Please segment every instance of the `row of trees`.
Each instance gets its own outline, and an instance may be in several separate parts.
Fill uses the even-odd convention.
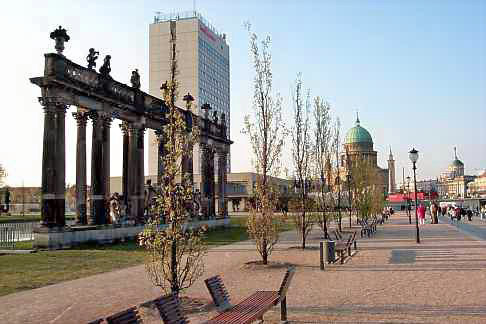
[[[351,158],[346,153],[346,168],[340,167],[341,144],[340,123],[339,118],[332,118],[330,104],[319,96],[312,98],[309,90],[303,87],[302,74],[298,73],[292,89],[291,102],[293,108],[292,125],[286,125],[282,117],[283,102],[279,93],[273,91],[270,48],[271,40],[268,36],[260,42],[256,34],[247,26],[250,36],[250,51],[255,72],[253,102],[253,115],[246,115],[244,131],[248,135],[253,151],[253,164],[258,175],[255,196],[256,204],[251,208],[248,223],[248,232],[255,241],[257,250],[261,256],[263,264],[267,264],[269,256],[278,240],[280,221],[274,213],[279,194],[268,176],[280,176],[282,168],[280,163],[286,138],[290,134],[292,170],[291,176],[294,180],[298,195],[297,204],[293,204],[293,218],[301,238],[301,248],[306,248],[306,239],[314,224],[318,224],[326,239],[328,236],[328,221],[331,215],[337,218],[338,228],[342,228],[342,217],[341,212],[344,184],[348,185],[348,193],[351,197],[358,217],[366,219],[382,210],[383,202],[378,171],[371,161],[359,156]],[[313,190],[311,200],[309,196],[311,187],[318,190]]]
[[[271,67],[270,36],[260,41],[247,24],[250,42],[250,51],[255,72],[253,100],[253,115],[245,118],[244,131],[250,138],[253,154],[253,163],[258,174],[255,191],[255,204],[251,208],[248,220],[248,232],[255,242],[263,263],[267,264],[274,247],[278,240],[280,223],[275,214],[279,198],[279,192],[270,179],[282,174],[281,157],[286,138],[290,133],[292,141],[293,178],[300,189],[295,220],[302,235],[302,249],[315,220],[307,211],[317,205],[320,216],[318,223],[322,225],[323,231],[327,236],[327,211],[340,207],[341,191],[338,176],[336,185],[331,185],[330,178],[339,167],[340,121],[331,119],[330,104],[318,97],[311,99],[310,90],[304,90],[301,74],[297,76],[292,95],[294,124],[289,128],[285,126],[282,115],[282,97],[273,91],[273,77]],[[156,198],[154,217],[139,237],[139,242],[147,251],[146,270],[153,283],[167,293],[177,294],[194,283],[203,274],[206,248],[203,242],[204,228],[191,230],[186,227],[192,212],[191,203],[194,199],[192,180],[184,165],[187,155],[199,141],[199,120],[194,120],[191,132],[187,130],[183,114],[175,105],[178,95],[175,25],[171,27],[170,55],[169,64],[170,78],[162,87],[164,100],[168,108],[168,123],[164,127],[165,156],[163,157],[164,175],[161,193]],[[319,189],[317,203],[311,203],[307,182],[318,179]],[[167,228],[160,228],[161,217],[166,218]],[[191,98],[187,95],[187,109],[191,110]],[[311,125],[311,109],[315,123]]]

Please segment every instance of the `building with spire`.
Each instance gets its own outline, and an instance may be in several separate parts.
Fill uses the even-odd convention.
[[[395,172],[395,161],[393,157],[392,151],[390,146],[389,158],[387,162],[388,162],[388,193],[391,194],[396,192]]]
[[[469,195],[467,193],[468,183],[469,183],[475,180],[476,176],[465,175],[464,168],[464,163],[458,159],[457,154],[457,150],[454,146],[454,158],[445,171],[441,173],[438,183],[438,193],[439,197],[446,198],[465,198]]]
[[[358,114],[357,115],[355,126],[348,130],[345,137],[344,148],[343,152],[340,158],[340,168],[339,172],[343,184],[346,180],[346,178],[349,173],[349,166],[355,161],[361,159],[369,161],[377,170],[380,179],[379,183],[383,188],[384,194],[395,192],[396,188],[395,171],[395,162],[390,146],[390,152],[388,162],[388,169],[380,168],[377,163],[377,151],[374,150],[372,137],[368,130],[361,126]]]

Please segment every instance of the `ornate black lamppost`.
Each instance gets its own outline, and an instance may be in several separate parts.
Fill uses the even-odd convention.
[[[407,181],[407,212],[409,220],[409,224],[411,224],[411,215],[410,208],[411,210],[410,197],[410,187],[409,189],[410,183],[410,176],[408,176],[406,177]]]
[[[418,222],[417,209],[418,205],[417,201],[417,197],[416,176],[416,163],[418,159],[418,151],[413,148],[409,153],[409,157],[412,163],[413,163],[414,183],[415,206],[415,210],[416,230],[416,242],[420,244],[420,238]]]

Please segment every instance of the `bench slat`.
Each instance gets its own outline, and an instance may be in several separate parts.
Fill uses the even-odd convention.
[[[240,303],[234,306],[233,308],[222,313],[207,322],[209,324],[230,324],[228,323],[241,324],[251,323],[255,320],[261,318],[266,311],[277,304],[280,298],[277,291],[258,291],[248,297]]]

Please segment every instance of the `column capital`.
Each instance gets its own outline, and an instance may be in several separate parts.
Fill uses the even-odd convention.
[[[90,111],[87,113],[87,117],[93,121],[93,123],[98,121],[100,118],[100,114],[99,116],[98,112],[94,111]]]
[[[112,124],[113,119],[110,115],[106,115],[101,117],[103,122],[103,126],[108,128],[111,127],[111,122]]]
[[[86,126],[88,117],[88,114],[85,112],[81,112],[77,111],[79,112],[73,112],[72,115],[77,122],[78,127],[82,126]]]
[[[124,135],[128,135],[129,129],[129,123],[125,121],[123,121],[119,126],[123,134]]]

